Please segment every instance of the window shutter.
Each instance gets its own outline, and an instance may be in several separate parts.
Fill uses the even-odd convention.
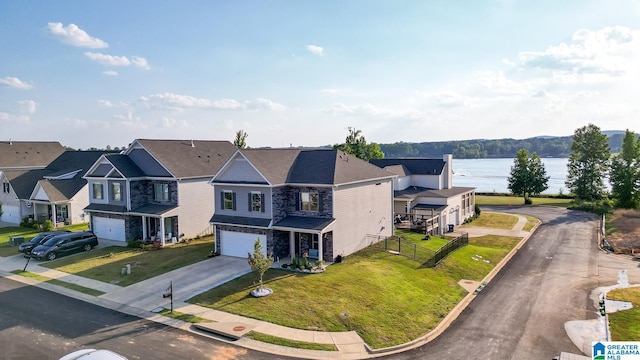
[[[232,210],[236,211],[236,194],[234,191],[232,194]]]
[[[220,209],[223,210],[224,210],[224,193],[222,190],[220,193]]]
[[[318,192],[318,212],[321,213],[323,212],[322,201],[322,192]]]
[[[265,194],[261,194],[261,212],[265,213]]]
[[[252,210],[252,193],[248,193],[248,211],[251,212]]]
[[[300,193],[298,192],[296,192],[295,197],[295,209],[296,211],[300,211]]]

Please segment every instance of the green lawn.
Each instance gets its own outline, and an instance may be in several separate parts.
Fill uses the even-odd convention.
[[[505,205],[505,206],[512,205],[523,205],[524,201],[522,197],[506,196],[498,196],[476,195],[476,203],[480,206],[486,205],[490,206]],[[565,208],[572,204],[573,200],[571,199],[564,199],[541,197],[531,197],[533,205],[544,205],[561,207]]]
[[[97,249],[87,252],[62,258],[49,262],[40,262],[41,266],[59,270],[64,272],[121,286],[127,286],[185,266],[206,259],[214,244],[212,237],[205,237],[200,239],[165,247],[158,250],[145,250],[114,246],[105,248]],[[131,263],[131,275],[121,275],[121,269]]]
[[[265,334],[254,331],[251,331],[245,335],[245,336],[254,340],[277,345],[295,348],[311,350],[328,351],[336,351],[338,350],[334,344],[309,343],[309,342],[298,341],[285,338],[278,337]]]
[[[633,287],[629,288],[616,289],[607,293],[607,299],[611,300],[626,301],[633,303],[633,308],[628,310],[620,311],[614,313],[608,314],[611,336],[611,341],[637,341],[640,337],[640,287]]]
[[[0,257],[5,257],[18,254],[18,246],[10,246],[10,238],[14,236],[23,236],[26,242],[41,232],[32,228],[20,227],[0,227]],[[79,224],[75,225],[65,226],[57,229],[66,229],[72,231],[81,231],[88,230],[88,224]]]
[[[424,234],[410,231],[403,229],[395,229],[394,234],[401,237],[403,239],[426,249],[433,251],[437,250],[451,240],[447,238],[438,236],[430,236],[428,240],[426,239]]]
[[[466,225],[466,226],[487,227],[503,229],[512,229],[518,221],[518,216],[502,213],[498,213],[483,211],[480,216]]]
[[[264,275],[265,286],[274,290],[274,294],[264,298],[253,298],[248,293],[257,285],[257,275],[253,272],[197,296],[188,302],[223,311],[250,317],[294,328],[324,331],[346,331],[355,330],[373,349],[401,344],[419,337],[435,327],[468,292],[458,285],[460,279],[480,280],[516,245],[520,238],[492,236],[470,239],[470,244],[457,250],[434,268],[426,268],[404,257],[368,248],[346,257],[342,263],[329,266],[325,272],[320,274],[295,273],[282,270],[270,270]],[[477,255],[483,256],[489,263],[471,259]]]
[[[523,228],[524,231],[531,231],[536,224],[538,223],[539,219],[536,218],[531,216],[525,215],[524,215],[527,220],[527,222]]]

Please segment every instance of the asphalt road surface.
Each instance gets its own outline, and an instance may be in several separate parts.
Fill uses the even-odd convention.
[[[444,333],[433,341],[419,348],[387,357],[395,359],[495,359],[532,360],[551,359],[563,352],[583,354],[571,341],[564,330],[564,323],[570,320],[596,319],[599,315],[588,295],[596,287],[616,284],[619,271],[624,268],[628,270],[630,283],[638,283],[640,279],[637,262],[601,252],[597,247],[597,234],[599,227],[599,218],[593,214],[548,207],[523,207],[519,208],[501,208],[496,210],[531,215],[541,219],[543,223],[538,230],[502,270],[469,305]]]
[[[26,285],[0,277],[0,359],[57,359],[66,354],[81,348],[109,349],[125,356],[130,360],[138,359],[275,359],[279,357],[242,348],[177,329],[113,311],[36,287]]]

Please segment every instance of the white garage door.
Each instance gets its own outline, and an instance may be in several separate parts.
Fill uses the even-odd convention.
[[[220,237],[221,251],[221,255],[247,258],[248,253],[253,253],[255,241],[260,238],[262,245],[262,251],[266,253],[266,235],[251,234],[227,231],[221,231]]]
[[[99,239],[103,239],[119,241],[125,241],[125,224],[124,219],[116,219],[101,217],[93,217],[93,232]]]
[[[20,223],[19,208],[19,206],[11,206],[5,205],[3,204],[1,209],[3,213],[0,217],[0,221],[5,222],[11,223],[18,224]]]

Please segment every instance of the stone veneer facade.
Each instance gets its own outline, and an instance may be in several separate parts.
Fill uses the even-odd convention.
[[[139,181],[132,181],[130,185],[131,205],[131,209],[135,209],[148,204],[167,205],[178,205],[178,189],[177,182],[173,181],[161,181],[141,180]],[[169,184],[169,201],[158,201],[154,199],[154,184],[158,184],[156,183]]]

